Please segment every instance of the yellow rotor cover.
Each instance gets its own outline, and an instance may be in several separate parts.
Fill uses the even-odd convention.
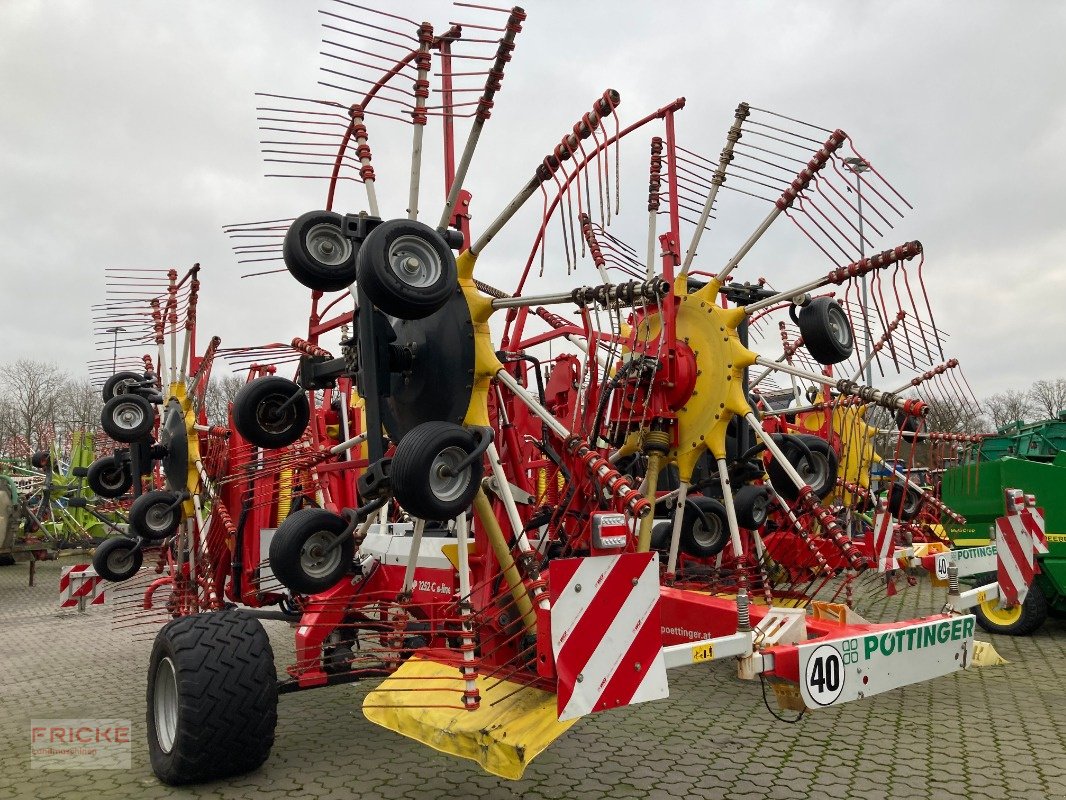
[[[668,456],[677,462],[681,480],[690,481],[697,462],[706,449],[717,459],[726,456],[725,444],[728,425],[734,415],[744,416],[752,410],[742,387],[744,370],[755,363],[756,355],[740,342],[738,328],[747,316],[742,307],[722,308],[716,301],[722,284],[713,280],[693,294],[687,294],[687,280],[682,276],[675,281],[674,293],[677,298],[676,337],[690,347],[696,359],[695,386],[685,405],[678,410],[678,443]],[[650,341],[660,334],[662,323],[661,314],[652,314],[637,326],[637,340]]]

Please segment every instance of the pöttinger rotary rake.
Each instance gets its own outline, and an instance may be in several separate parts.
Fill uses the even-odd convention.
[[[120,609],[131,602],[145,610],[157,608],[166,616],[181,616],[224,605],[213,580],[218,558],[208,559],[209,516],[216,506],[214,481],[226,461],[229,433],[226,428],[208,425],[205,409],[206,393],[219,339],[211,338],[202,352],[197,350],[196,337],[200,268],[198,263],[186,271],[111,269],[107,301],[93,309],[101,344],[112,352],[112,358],[91,365],[99,378],[103,375],[101,425],[118,446],[90,466],[90,483],[97,492],[116,499],[132,494],[126,527],[97,547],[93,560],[95,572],[109,581],[126,584],[115,603]],[[115,372],[120,332],[123,350],[154,350],[154,354],[122,359],[125,369]],[[135,581],[147,557],[155,572]],[[124,609],[116,618],[124,624],[128,617]]]
[[[254,540],[270,550],[266,563],[244,560],[242,601],[253,606],[281,597],[281,612],[231,609],[174,620],[157,634],[149,669],[148,740],[155,773],[170,784],[205,780],[255,768],[270,754],[278,694],[379,676],[363,707],[370,720],[507,777],[519,778],[529,761],[583,715],[668,696],[670,668],[735,658],[740,677],[768,681],[788,708],[815,710],[964,669],[972,658],[974,618],[951,611],[916,620],[870,624],[833,599],[874,564],[837,511],[861,493],[838,485],[838,458],[772,416],[749,392],[748,369],[807,382],[836,408],[882,408],[905,426],[929,413],[927,401],[832,374],[832,366],[855,358],[856,328],[870,341],[891,334],[864,303],[839,302],[827,289],[852,299],[863,277],[893,285],[921,281],[922,245],[908,241],[866,258],[864,248],[907,205],[873,169],[861,207],[847,192],[846,159],[869,165],[842,130],[825,130],[740,104],[717,161],[682,148],[675,129],[686,100],[678,98],[625,126],[620,119],[621,93],[608,88],[533,168],[522,188],[475,239],[470,230],[468,174],[526,16],[518,7],[466,27],[499,32],[499,39],[467,38],[458,22],[439,35],[431,26],[339,1],[325,11],[330,88],[361,86],[353,103],[270,94],[271,142],[273,160],[326,166],[326,207],[273,223],[229,228],[232,236],[258,230],[275,240],[240,251],[258,261],[280,256],[294,278],[312,291],[312,311],[296,382],[270,375],[250,380],[234,408],[235,433],[254,445],[261,471],[237,475],[251,495],[287,503],[276,530],[250,528],[247,515],[226,530],[234,553]],[[827,272],[784,291],[732,279],[738,266],[779,217],[789,217],[834,264]],[[769,211],[723,265],[707,272],[697,254],[724,190],[757,198],[769,191]],[[405,216],[390,216],[369,145],[372,132],[397,123],[412,125]],[[749,329],[762,311],[787,308],[799,330],[806,365],[763,356],[750,348]],[[775,565],[762,539],[774,503],[796,539],[823,553],[815,581]],[[486,253],[512,220],[523,220],[541,196],[525,268],[503,286]],[[445,199],[439,219],[418,220],[432,118],[441,118]],[[635,224],[622,210],[622,154],[647,155],[651,137],[650,188]],[[296,660],[278,677],[261,619],[279,618],[295,624]],[[452,66],[459,57],[490,63],[478,101],[462,103],[472,73]],[[343,179],[366,189],[359,214],[334,211]],[[384,40],[396,47],[376,73],[359,53]],[[350,324],[336,359],[322,347],[321,335]],[[909,332],[938,348],[936,327],[921,317]],[[465,147],[456,147],[455,124],[470,109],[472,118]],[[647,255],[622,238],[638,225]],[[326,320],[329,307],[352,300],[355,307]],[[299,474],[279,489],[284,467]]]

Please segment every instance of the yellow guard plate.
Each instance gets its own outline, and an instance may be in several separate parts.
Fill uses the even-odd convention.
[[[460,701],[463,684],[456,667],[416,657],[411,658],[364,698],[363,709],[367,720],[427,745],[441,752],[475,761],[488,772],[507,779],[520,779],[528,763],[568,729],[576,720],[561,722],[557,719],[556,696],[552,693],[513,682],[479,677],[477,683],[481,696],[480,707],[474,711],[451,708],[428,708],[416,705],[419,699],[426,703],[455,704]],[[455,692],[441,692],[444,687]]]

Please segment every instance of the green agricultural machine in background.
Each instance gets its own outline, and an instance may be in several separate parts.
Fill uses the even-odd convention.
[[[945,523],[944,527],[957,548],[994,547],[993,521],[1004,514],[1004,490],[1009,487],[1034,495],[1045,516],[1048,553],[1036,556],[1040,569],[1024,602],[1020,606],[1001,608],[995,598],[975,608],[979,624],[990,632],[1025,636],[1038,629],[1049,616],[1066,617],[1066,413],[1064,409],[1057,419],[1031,423],[1015,422],[961,453],[958,465],[944,471],[941,488],[942,501],[967,519],[964,525]],[[972,578],[978,581],[984,576],[978,575]]]
[[[97,506],[99,502],[86,479],[94,458],[93,435],[86,432],[78,432],[73,435],[69,460],[62,459],[56,447],[34,453],[29,468],[12,460],[4,464],[0,481],[0,565],[31,557],[38,558],[61,549],[90,548],[114,531],[121,517],[113,512],[101,511]]]

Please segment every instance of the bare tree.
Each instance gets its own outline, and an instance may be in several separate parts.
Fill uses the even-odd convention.
[[[61,395],[69,379],[57,365],[26,359],[21,359],[11,364],[3,365],[0,369],[0,389],[10,407],[16,436],[22,439],[31,449],[46,449],[56,437],[56,424]]]
[[[76,433],[88,433],[96,437],[100,430],[100,422],[103,400],[100,391],[86,378],[69,380],[59,393],[59,402],[56,414],[56,436],[61,448],[65,448]]]
[[[979,409],[972,403],[955,400],[940,399],[928,402],[930,409],[925,424],[925,430],[947,433],[968,434],[980,433],[985,431],[987,424],[983,418]]]
[[[984,401],[984,406],[991,416],[994,427],[998,429],[1017,420],[1024,420],[1035,413],[1035,409],[1027,392],[1014,389],[1009,389],[993,395]]]
[[[228,408],[239,390],[245,385],[246,381],[242,375],[230,374],[212,377],[208,386],[205,399],[206,411],[209,422],[216,425],[228,425]]]
[[[1043,414],[1045,418],[1057,418],[1060,411],[1066,409],[1066,379],[1060,378],[1053,380],[1049,379],[1035,381],[1029,391],[1028,396],[1038,413]]]

